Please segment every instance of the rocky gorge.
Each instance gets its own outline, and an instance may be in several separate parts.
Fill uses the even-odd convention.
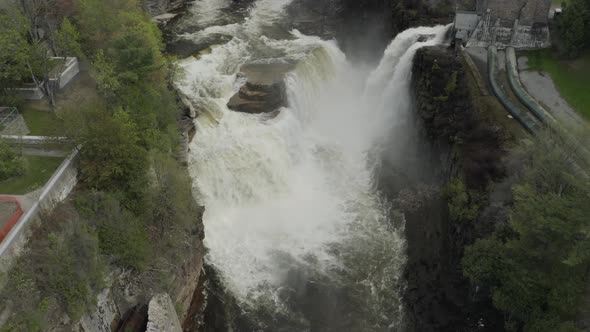
[[[405,260],[402,273],[403,282],[394,284],[401,289],[404,309],[403,323],[390,330],[425,331],[501,331],[498,317],[484,292],[473,289],[462,275],[460,265],[463,248],[490,229],[459,221],[450,211],[445,192],[453,179],[460,178],[468,189],[474,191],[502,190],[502,188],[489,189],[490,181],[501,181],[505,175],[503,160],[504,152],[502,131],[484,116],[473,96],[474,92],[469,74],[459,55],[443,45],[417,49],[412,68],[411,92],[413,96],[411,120],[417,131],[405,139],[415,140],[405,153],[421,156],[411,160],[383,157],[377,186],[387,201],[404,214]],[[172,314],[170,324],[159,330],[214,331],[227,329],[248,330],[265,329],[295,331],[307,328],[300,320],[305,319],[312,321],[311,331],[363,330],[361,326],[353,326],[354,317],[337,320],[352,310],[351,306],[369,303],[367,299],[353,299],[345,279],[335,282],[326,275],[315,276],[312,270],[291,268],[286,274],[288,285],[278,296],[302,312],[301,316],[278,315],[273,318],[267,312],[258,313],[265,324],[235,314],[243,310],[222,283],[227,279],[211,262],[204,270],[203,261],[206,251],[202,241],[207,231],[200,228],[192,232],[193,240],[187,248],[187,256],[174,273],[170,297],[178,314],[178,325]],[[444,1],[312,1],[292,1],[284,10],[290,15],[276,24],[300,30],[305,35],[320,36],[325,39],[335,38],[348,58],[370,62],[378,59],[394,36],[410,27],[448,22],[448,3]],[[192,100],[187,91],[177,87],[186,106],[182,123],[187,142],[184,150],[189,168],[199,161],[189,155],[204,149],[192,140],[202,139],[210,122],[219,123],[218,104],[249,116],[267,112],[277,117],[277,110],[290,105],[289,81],[300,66],[301,58],[295,61],[263,63],[247,61],[236,68],[223,68],[223,74],[237,72],[227,85],[234,89],[212,103],[199,103],[210,97],[207,91]],[[119,287],[115,287],[100,300],[97,312],[85,318],[85,331],[130,330],[156,330],[147,313],[154,312],[148,299],[134,297],[133,293],[142,294],[144,290],[133,290],[133,280],[122,280]],[[180,57],[193,56],[198,59],[214,51],[209,47],[232,42],[227,33],[215,33],[196,40],[177,37],[190,31],[183,22],[182,12],[163,27],[168,50]],[[185,8],[187,1],[146,1],[146,8],[154,16]],[[234,1],[226,6],[240,22],[252,5],[251,1]],[[415,42],[428,42],[435,34],[426,34]],[[167,300],[159,298],[157,307],[168,307]],[[486,201],[488,217],[493,214],[491,203]],[[419,161],[429,163],[417,169],[413,163]],[[124,300],[113,298],[113,294],[125,294]],[[306,307],[316,307],[319,313],[306,311]],[[205,208],[216,213],[216,207],[205,204]],[[193,118],[211,118],[204,124]],[[256,218],[248,211],[242,211],[248,218]],[[284,324],[295,328],[278,329]],[[272,30],[278,37],[285,33]],[[197,182],[199,173],[192,171]],[[336,246],[333,251],[346,250]],[[228,324],[234,319],[238,325]]]
[[[402,190],[398,199],[407,217],[406,232],[408,243],[408,262],[406,268],[407,288],[406,301],[417,331],[499,331],[503,329],[500,313],[496,312],[483,290],[474,289],[462,274],[461,261],[465,247],[493,230],[494,218],[502,199],[496,198],[487,201],[476,197],[486,197],[488,191],[496,191],[497,195],[506,190],[502,185],[494,186],[494,182],[502,182],[506,174],[505,155],[506,135],[503,130],[478,102],[476,85],[460,54],[448,48],[435,47],[421,49],[416,56],[413,67],[417,120],[423,136],[430,147],[433,167],[426,183],[421,181],[415,188]],[[454,181],[460,181],[470,195],[470,203],[487,212],[480,219],[468,221],[458,216],[450,199],[454,193],[449,192]]]

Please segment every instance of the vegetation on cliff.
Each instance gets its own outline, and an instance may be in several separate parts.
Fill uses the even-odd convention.
[[[171,289],[170,281],[182,270],[182,263],[187,259],[186,251],[202,236],[198,218],[202,212],[193,199],[188,174],[175,159],[179,137],[176,120],[180,112],[174,92],[168,87],[176,68],[163,52],[162,38],[158,29],[136,0],[79,0],[72,2],[62,11],[48,13],[46,8],[38,8],[40,20],[49,15],[60,28],[49,32],[44,41],[51,40],[57,52],[79,55],[88,60],[99,90],[97,97],[73,109],[66,109],[57,113],[63,124],[63,131],[80,151],[79,172],[80,181],[73,197],[49,216],[44,216],[42,224],[33,230],[32,240],[14,267],[3,280],[2,302],[10,306],[12,314],[10,323],[3,327],[3,331],[42,330],[51,319],[59,319],[60,312],[67,313],[72,323],[91,308],[110,271],[129,271],[140,290],[140,300],[148,298],[154,292]],[[14,44],[24,49],[37,46],[23,31],[31,31],[37,28],[23,18],[9,36]],[[3,52],[0,57],[3,66],[14,66],[14,75],[5,78],[5,82],[20,80],[27,74],[29,59],[2,58]],[[12,7],[11,12],[26,18],[28,11],[22,4],[34,5],[38,2],[22,1]]]
[[[416,111],[425,135],[432,144],[433,160],[437,166],[433,168],[435,195],[416,195],[423,198],[423,208],[416,212],[406,211],[406,230],[408,245],[408,264],[406,268],[409,291],[405,297],[416,331],[443,331],[476,330],[483,324],[490,330],[501,330],[502,324],[499,314],[488,299],[471,293],[469,280],[462,275],[461,260],[465,246],[473,243],[476,238],[488,233],[496,211],[482,213],[490,206],[493,183],[501,181],[506,176],[506,168],[501,159],[505,156],[506,131],[495,122],[495,106],[481,96],[474,80],[463,63],[460,55],[445,47],[424,47],[417,51],[413,67],[413,83],[416,101]]]
[[[590,210],[587,202],[590,195],[590,184],[577,165],[571,164],[577,152],[572,148],[558,143],[560,139],[548,133],[522,143],[508,141],[507,130],[499,127],[493,111],[489,111],[477,88],[469,88],[473,83],[458,55],[449,50],[434,47],[418,50],[414,70],[418,113],[423,122],[426,133],[443,156],[449,149],[453,161],[445,182],[444,198],[447,204],[447,223],[442,230],[448,237],[439,250],[452,250],[447,260],[469,280],[449,273],[434,283],[435,292],[450,292],[445,289],[451,284],[453,290],[459,294],[453,301],[462,319],[452,325],[453,329],[466,324],[483,324],[487,330],[532,331],[577,331],[585,328],[580,321],[584,307],[583,300],[587,297],[590,266]],[[491,304],[495,307],[501,316],[488,309]],[[435,330],[446,330],[435,325]],[[471,289],[460,293],[463,287]]]

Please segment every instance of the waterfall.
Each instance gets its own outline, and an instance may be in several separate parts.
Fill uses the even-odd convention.
[[[248,20],[230,26],[235,38],[225,44],[214,46],[209,54],[179,61],[186,74],[177,84],[207,114],[196,119],[197,133],[192,143],[189,165],[197,198],[206,208],[204,219],[208,252],[206,260],[218,270],[224,287],[236,300],[245,315],[258,322],[260,330],[283,331],[336,328],[352,331],[399,330],[403,315],[400,295],[404,261],[403,218],[395,213],[381,198],[375,188],[376,151],[383,148],[383,138],[410,109],[410,78],[413,55],[419,47],[440,43],[446,30],[444,26],[412,29],[401,34],[391,43],[378,67],[372,71],[349,62],[334,41],[327,41],[292,31],[290,38],[280,40],[257,36],[259,31],[264,31],[281,19],[287,0],[259,0],[252,8]],[[289,106],[282,109],[277,117],[236,113],[224,106],[237,88],[236,73],[244,62],[297,62],[296,68],[285,78]],[[227,27],[207,28],[217,33]],[[194,34],[203,37],[203,30]]]

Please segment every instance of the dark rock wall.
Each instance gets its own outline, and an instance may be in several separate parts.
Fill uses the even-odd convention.
[[[503,318],[493,307],[487,294],[481,291],[476,292],[462,274],[461,263],[464,247],[474,242],[477,238],[492,230],[485,222],[466,223],[451,220],[444,191],[451,178],[458,177],[464,181],[468,189],[486,193],[491,181],[504,178],[503,154],[503,131],[490,120],[479,110],[472,94],[474,84],[460,56],[443,47],[430,47],[419,50],[414,61],[413,70],[417,123],[431,148],[431,162],[432,182],[407,188],[400,192],[396,203],[406,214],[406,237],[408,245],[408,259],[405,275],[407,283],[405,298],[410,330],[417,331],[502,331]]]
[[[290,20],[287,24],[307,34],[337,39],[342,50],[350,57],[355,60],[365,60],[374,62],[380,59],[383,51],[396,34],[410,27],[425,25],[445,24],[452,21],[451,14],[454,10],[454,0],[295,0],[288,8]]]

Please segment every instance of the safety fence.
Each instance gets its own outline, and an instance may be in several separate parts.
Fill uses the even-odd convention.
[[[27,234],[33,220],[37,219],[39,215],[42,211],[50,211],[60,202],[64,200],[75,186],[77,182],[77,169],[78,151],[76,148],[63,162],[58,169],[44,186],[39,196],[32,205],[20,218],[13,226],[0,244],[0,273],[9,267],[13,258],[18,255],[27,239]]]

